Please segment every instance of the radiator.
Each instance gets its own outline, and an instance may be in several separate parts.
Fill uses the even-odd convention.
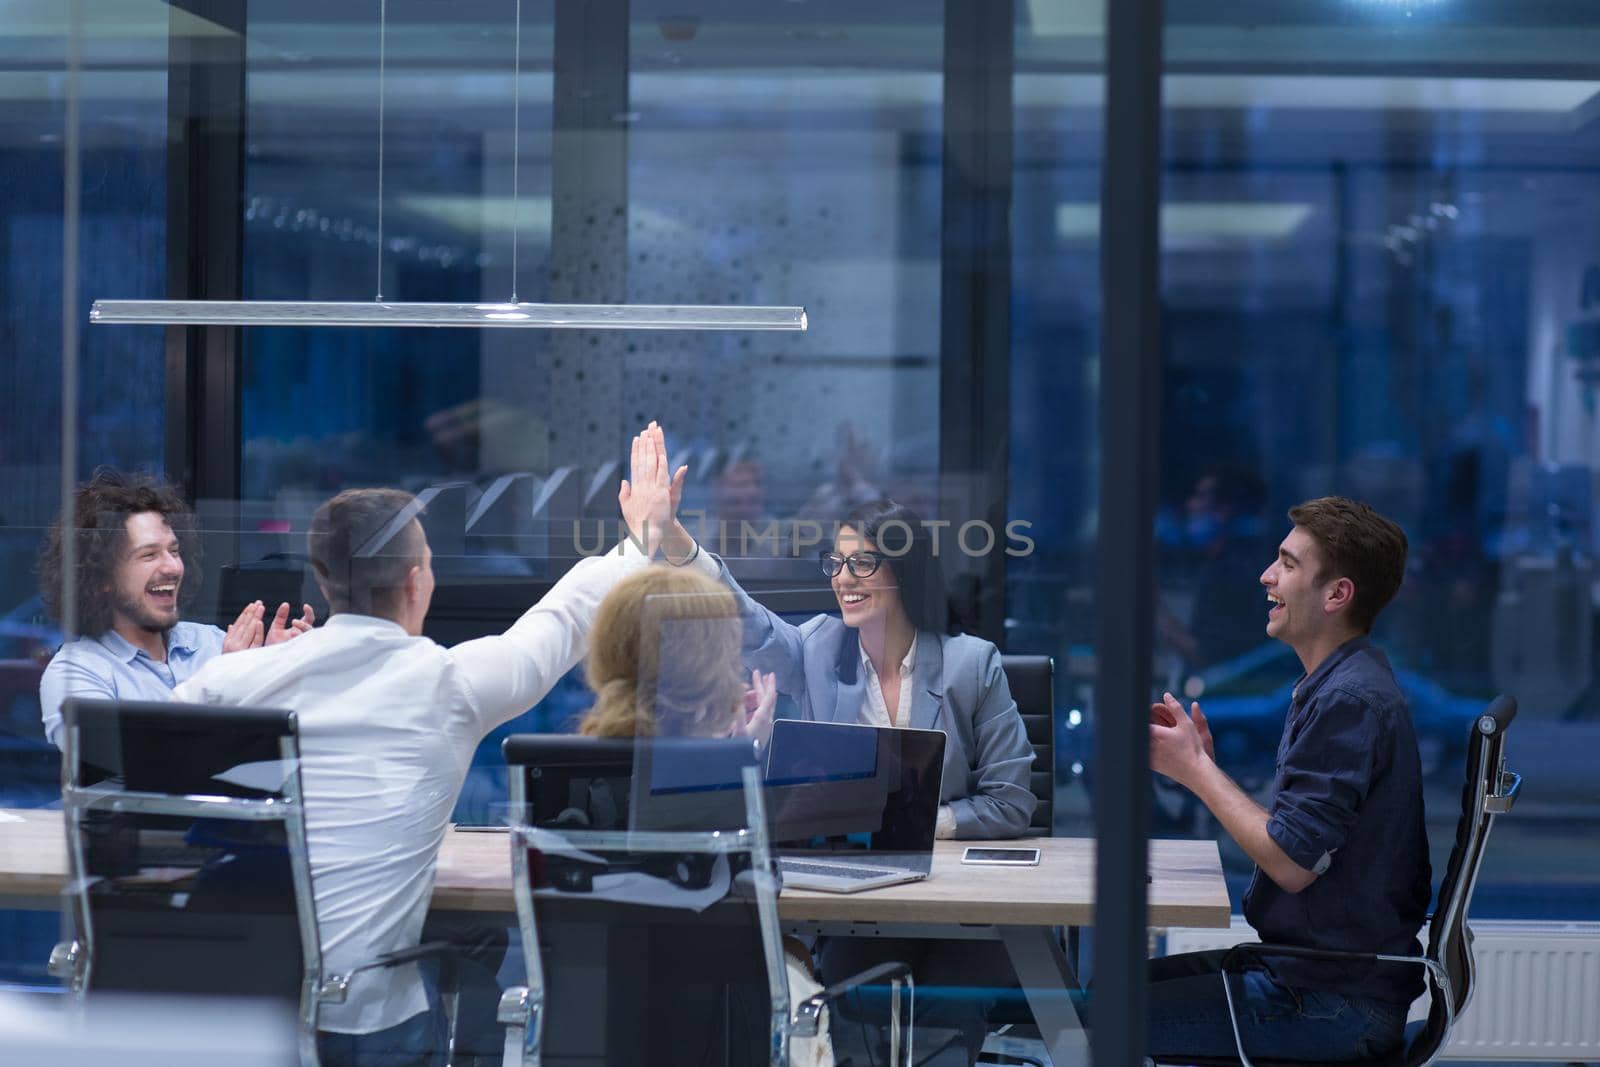
[[[1600,924],[1502,921],[1468,921],[1475,935],[1476,985],[1468,1009],[1457,1022],[1443,1058],[1453,1060],[1541,1061],[1568,1062],[1600,1059]],[[1222,948],[1258,938],[1237,914],[1230,929],[1174,928],[1167,930],[1165,952],[1173,953]],[[1425,998],[1413,1006],[1413,1019],[1426,1016]]]

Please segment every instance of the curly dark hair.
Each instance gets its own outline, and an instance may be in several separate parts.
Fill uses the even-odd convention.
[[[63,623],[67,595],[73,597],[77,633],[96,638],[112,628],[114,575],[127,550],[127,519],[134,514],[158,511],[177,536],[186,573],[180,588],[180,603],[187,603],[199,588],[201,579],[201,551],[193,517],[177,488],[141,473],[125,473],[102,465],[75,491],[72,506],[51,526],[38,563],[41,596],[51,617]],[[64,573],[65,532],[69,513],[73,521],[75,557],[72,575]]]

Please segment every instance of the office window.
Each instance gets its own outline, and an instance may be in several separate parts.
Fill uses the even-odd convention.
[[[1009,652],[1051,654],[1056,660],[1056,771],[1059,777],[1057,827],[1064,832],[1093,833],[1094,753],[1088,740],[1094,699],[1095,598],[1118,591],[1097,577],[1099,456],[1100,276],[1099,205],[1104,132],[1103,13],[1062,5],[1027,5],[1016,32],[1014,163],[1014,198],[1011,221],[1012,259],[1009,473],[1006,516],[1029,541],[1007,560],[1005,639]]]
[[[807,333],[472,330],[244,330],[240,560],[301,553],[305,517],[318,501],[343,488],[381,483],[444,492],[469,520],[486,493],[520,476],[543,507],[530,525],[492,543],[473,526],[442,547],[444,578],[430,632],[444,641],[501,629],[605,529],[615,536],[616,492],[630,436],[652,418],[666,426],[674,466],[688,464],[685,520],[752,581],[831,604],[813,554],[850,506],[888,493],[931,516],[940,511],[939,465],[942,11],[917,5],[866,19],[841,9],[681,10],[670,16],[593,3],[581,18],[495,2],[452,7],[390,2],[384,27],[367,13],[266,2],[249,7],[243,293],[249,299],[504,301],[806,306]],[[591,699],[574,676],[515,728],[563,729]],[[475,589],[493,572],[522,591],[487,602]],[[488,797],[470,784],[461,809],[486,818]],[[498,735],[484,744],[482,763],[498,764]]]
[[[1364,499],[1405,527],[1411,547],[1405,584],[1374,635],[1390,654],[1419,732],[1436,879],[1453,835],[1467,727],[1496,692],[1515,694],[1521,705],[1507,757],[1529,770],[1529,800],[1495,832],[1474,906],[1475,916],[1593,918],[1600,855],[1571,843],[1593,838],[1600,801],[1580,764],[1600,725],[1595,709],[1593,348],[1597,133],[1586,117],[1600,98],[1600,82],[1573,75],[1594,27],[1586,11],[1462,9],[1450,4],[1345,4],[1263,21],[1236,5],[1170,12],[1165,88],[1165,186],[1162,207],[1164,362],[1158,685],[1201,701],[1214,725],[1223,763],[1248,789],[1270,787],[1282,711],[1300,667],[1289,649],[1263,636],[1265,601],[1256,580],[1288,529],[1288,505],[1332,492]],[[1184,791],[1157,784],[1157,832],[1216,833],[1216,826]],[[1240,877],[1249,865],[1225,840],[1224,857]]]
[[[0,31],[0,185],[6,206],[0,213],[0,573],[0,807],[36,807],[59,796],[59,756],[43,737],[38,696],[39,676],[64,635],[39,598],[36,562],[43,537],[61,505],[63,433],[72,433],[77,445],[76,477],[85,477],[98,464],[159,471],[162,461],[165,355],[159,334],[117,335],[80,328],[75,354],[77,402],[70,429],[63,426],[64,355],[63,351],[64,221],[69,211],[77,217],[79,256],[73,291],[83,323],[89,300],[101,295],[160,296],[163,285],[167,86],[164,71],[168,22],[164,6],[125,10],[112,17],[89,10],[80,28],[83,49],[78,86],[79,196],[71,205],[64,201],[67,89],[68,10],[64,4],[8,4]],[[0,910],[0,982],[39,982],[59,925],[54,913]]]

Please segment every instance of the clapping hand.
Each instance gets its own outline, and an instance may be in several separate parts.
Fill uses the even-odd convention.
[[[772,732],[777,693],[774,673],[763,674],[753,669],[751,673],[751,686],[744,694],[744,713],[743,734],[764,746]]]
[[[1214,744],[1208,723],[1197,701],[1192,703],[1190,712],[1185,712],[1180,702],[1170,693],[1164,693],[1162,702],[1150,705],[1150,761],[1152,769],[1186,785],[1191,772],[1204,761],[1214,762]]]
[[[291,606],[286,602],[280,604],[270,624],[265,623],[264,602],[257,600],[247,604],[225,633],[222,651],[228,653],[250,648],[281,643],[310,630],[315,624],[315,614],[310,605],[303,605],[302,617],[290,619]]]
[[[225,633],[222,648],[224,654],[258,646],[262,643],[264,635],[264,604],[258,600],[246,605],[233,623],[229,625]]]
[[[266,630],[264,644],[274,645],[291,639],[312,629],[315,624],[315,613],[309,604],[302,604],[303,612],[299,618],[290,619],[291,605],[285,601],[279,607],[271,623]]]

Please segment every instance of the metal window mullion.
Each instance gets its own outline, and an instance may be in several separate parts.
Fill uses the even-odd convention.
[[[945,502],[962,520],[983,519],[995,530],[1004,528],[1008,493],[1010,395],[1010,324],[1014,29],[1012,0],[949,0],[944,11],[944,39],[941,238],[939,471]],[[977,567],[975,602],[959,605],[975,633],[1004,647],[1006,555],[996,550],[964,564]]]
[[[1099,575],[1115,577],[1097,588],[1096,691],[1097,748],[1096,825],[1096,1016],[1092,1045],[1094,1063],[1116,1067],[1141,1062],[1145,1043],[1147,993],[1148,739],[1144,708],[1149,700],[1155,597],[1153,529],[1158,491],[1160,351],[1159,230],[1163,5],[1161,0],[1107,0],[1105,145],[1101,201],[1101,274],[1102,326],[1100,404]]]
[[[186,0],[172,6],[169,28],[166,235],[166,298],[179,301],[237,300],[243,292],[243,221],[247,0]],[[166,341],[166,474],[185,486],[189,501],[238,499],[240,480],[242,338],[237,329],[220,324],[206,327],[170,325]],[[186,31],[188,12],[230,31],[201,37]],[[232,545],[217,544],[226,559]]]

